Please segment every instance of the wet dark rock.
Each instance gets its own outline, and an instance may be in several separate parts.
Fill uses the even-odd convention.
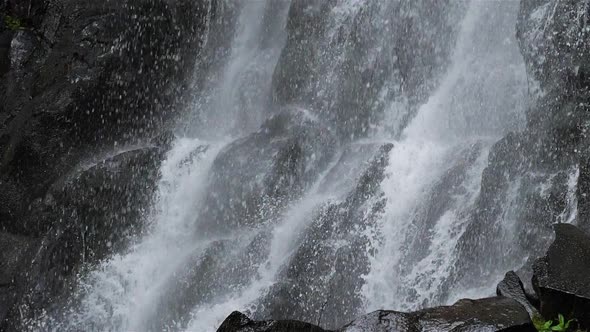
[[[279,321],[253,321],[243,314],[239,312],[235,311],[227,317],[220,327],[218,328],[217,332],[299,332],[322,332],[327,331],[311,324],[298,321],[291,321],[287,320]]]
[[[333,133],[320,122],[309,116],[306,110],[291,108],[273,116],[264,123],[259,131],[232,143],[221,152],[214,162],[207,196],[204,204],[205,210],[201,217],[203,225],[199,232],[220,232],[240,226],[251,226],[262,220],[272,219],[291,200],[300,196],[317,178],[320,172],[325,169],[335,153],[338,144]]]
[[[504,297],[489,298],[474,300],[465,299],[459,301],[452,306],[427,309],[417,312],[422,331],[441,331],[466,332],[470,331],[474,332],[479,331],[513,331],[515,332],[536,331],[532,325],[527,311],[517,301]]]
[[[577,181],[576,191],[577,207],[577,211],[579,224],[578,226],[583,230],[590,233],[590,155],[585,155],[581,160],[579,166],[579,175]]]
[[[416,332],[420,331],[420,325],[416,317],[409,313],[405,313],[392,311],[380,310],[362,316],[342,328],[341,331],[346,332],[366,331],[387,332],[400,332],[404,331],[412,332]]]
[[[590,123],[590,94],[587,71],[588,51],[587,6],[578,1],[540,0],[525,0],[520,2],[520,11],[517,26],[517,35],[521,51],[527,65],[530,105],[526,113],[526,126],[521,132],[508,134],[496,143],[491,151],[487,167],[483,173],[480,195],[471,216],[472,221],[463,235],[459,244],[459,251],[466,254],[458,262],[466,267],[458,267],[458,275],[467,270],[479,272],[456,277],[467,283],[475,277],[485,277],[492,281],[493,276],[514,268],[514,257],[525,257],[532,252],[543,252],[551,244],[552,224],[570,222],[577,219],[581,228],[590,229],[588,220],[590,179],[587,174],[590,146],[588,131]],[[529,271],[536,257],[530,257],[521,271]],[[517,235],[509,246],[505,246],[505,238]],[[514,226],[510,231],[504,223],[509,220]]]
[[[523,0],[521,5],[517,27],[517,36],[519,37],[521,49],[530,71],[543,87],[555,84],[568,84],[561,87],[566,89],[569,84],[588,86],[589,71],[588,62],[590,55],[590,47],[587,42],[589,35],[587,18],[588,10],[585,3],[573,0],[562,1],[556,0]]]
[[[502,296],[513,299],[524,307],[527,311],[531,319],[538,316],[539,314],[538,310],[535,308],[531,302],[531,299],[526,292],[523,284],[518,275],[513,271],[508,271],[503,280],[498,284],[496,292],[498,296]],[[533,299],[533,302],[537,302],[538,299]]]
[[[13,304],[18,300],[18,294],[17,290],[18,280],[21,276],[22,267],[27,265],[27,260],[31,260],[31,249],[35,247],[36,239],[13,235],[5,233],[0,233],[0,318],[6,317]],[[0,326],[2,326],[1,321]]]
[[[535,261],[534,270],[533,285],[540,299],[540,313],[547,319],[555,318],[559,314],[563,314],[568,319],[575,318],[582,329],[590,328],[590,283],[588,279],[588,274],[590,270],[590,235],[570,224],[556,224],[555,229],[555,239],[549,248],[545,256]]]
[[[158,0],[147,0],[139,2],[68,0],[31,1],[32,6],[23,11],[19,2],[9,2],[0,14],[21,18],[23,28],[13,31],[1,31],[0,57],[4,73],[0,80],[0,99],[7,101],[0,106],[0,182],[15,194],[3,198],[0,208],[0,228],[19,234],[30,232],[19,223],[33,201],[43,197],[52,183],[73,169],[81,160],[156,136],[165,129],[174,114],[171,109],[180,109],[179,101],[195,58],[192,53],[198,48],[206,12],[204,2],[178,1],[173,4]],[[189,21],[181,16],[194,14]],[[183,7],[179,12],[173,10],[176,6]]]
[[[164,151],[156,147],[149,147],[125,152],[85,166],[57,181],[42,200],[36,201],[31,207],[31,212],[23,221],[26,227],[48,227],[44,229],[37,229],[33,233],[44,234],[39,238],[25,237],[31,244],[27,258],[13,274],[17,280],[14,284],[15,302],[10,308],[6,322],[8,328],[19,329],[19,317],[26,318],[52,306],[61,304],[60,299],[67,297],[70,293],[73,280],[83,267],[97,262],[113,252],[122,250],[129,240],[143,232],[143,222],[149,210],[159,176],[159,166]]]
[[[1,254],[0,267],[18,255],[20,263],[3,272],[2,280],[11,280],[10,285],[1,289],[0,331],[22,330],[20,322],[59,302],[58,294],[65,298],[70,290],[70,279],[85,266],[93,264],[125,246],[128,238],[141,233],[141,223],[154,192],[161,158],[170,141],[163,137],[177,112],[182,111],[183,97],[202,40],[209,1],[178,1],[156,0],[128,1],[48,0],[18,1],[0,1],[0,140],[0,231],[3,237],[24,240],[14,242],[15,248]],[[6,23],[7,16],[20,21],[20,27],[9,27]]]
[[[409,313],[381,310],[360,316],[350,323],[336,330],[338,331],[349,332],[426,332],[434,331],[441,332],[535,332],[527,311],[519,303],[512,299],[504,297],[492,297],[475,300],[463,299],[451,306],[444,306],[431,308]],[[286,320],[270,321],[252,321],[245,315],[239,312],[234,312],[228,317],[217,331],[227,332],[240,331],[281,331],[288,327],[292,331],[325,331],[318,327],[304,323]]]

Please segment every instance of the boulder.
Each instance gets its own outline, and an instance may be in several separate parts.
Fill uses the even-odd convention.
[[[590,235],[570,224],[556,224],[555,229],[555,239],[544,257],[537,260],[534,265],[533,285],[539,297],[541,315],[547,319],[555,319],[560,313],[567,319],[575,318],[582,329],[590,329],[590,281],[588,277],[590,270]]]
[[[534,298],[530,295],[526,293],[524,286],[518,275],[514,271],[510,271],[506,273],[504,278],[497,286],[497,295],[502,296],[513,299],[524,307],[527,311],[531,320],[539,316],[539,312],[532,303],[538,304],[538,299]]]
[[[218,328],[217,332],[329,332],[319,327],[303,322],[289,320],[275,321],[253,321],[241,312],[235,311],[227,317],[220,327]]]
[[[347,332],[362,332],[366,331],[387,332],[416,332],[421,331],[419,323],[416,318],[412,314],[392,311],[380,310],[361,316],[338,331]]]
[[[475,300],[463,299],[453,305],[436,307],[409,313],[381,310],[364,315],[337,330],[341,332],[466,332],[531,332],[535,331],[527,312],[517,301],[502,296]],[[313,325],[296,321],[285,320],[271,321],[252,321],[245,315],[239,312],[233,312],[223,323],[217,331],[222,332],[249,331],[263,332],[286,331],[325,331]]]
[[[492,297],[477,300],[463,299],[451,306],[438,307],[427,309],[414,313],[418,318],[421,327],[421,331],[475,332],[494,331],[512,331],[517,332],[535,331],[528,314],[524,307],[520,305],[517,301],[504,297]]]

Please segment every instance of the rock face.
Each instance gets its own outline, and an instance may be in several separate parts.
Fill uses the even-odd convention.
[[[527,253],[544,251],[550,244],[553,224],[575,220],[582,229],[589,229],[590,212],[588,166],[590,146],[588,137],[590,94],[587,83],[588,43],[588,11],[585,3],[576,1],[543,0],[539,1],[522,0],[520,6],[517,28],[517,37],[527,67],[531,104],[526,114],[527,118],[526,126],[521,132],[508,134],[494,145],[490,153],[488,165],[484,172],[479,197],[471,217],[473,221],[462,236],[458,251],[466,254],[459,260],[464,267],[457,270],[483,271],[491,276],[513,268],[515,257],[526,257]],[[460,275],[452,283],[468,285],[475,275]],[[522,271],[529,271],[535,257],[530,257]],[[512,220],[511,226],[507,228],[505,220]]]
[[[67,297],[77,270],[84,265],[95,263],[109,255],[114,250],[121,250],[130,238],[141,233],[142,229],[140,222],[146,215],[156,188],[155,184],[159,176],[157,169],[163,155],[163,150],[153,147],[129,151],[110,157],[65,178],[51,188],[43,199],[36,200],[31,206],[31,213],[22,221],[31,224],[31,230],[41,222],[46,229],[37,230],[43,236],[37,237],[28,237],[6,233],[1,234],[15,247],[5,252],[1,261],[11,267],[4,271],[6,283],[0,286],[10,290],[3,299],[3,306],[7,306],[6,328],[19,330],[19,317],[25,318],[36,315],[39,309],[49,309],[53,305],[57,305],[61,297]]]
[[[305,110],[292,108],[284,110],[273,116],[264,123],[259,131],[232,143],[219,154],[214,163],[208,193],[206,198],[203,219],[206,226],[201,228],[200,232],[215,231],[225,233],[240,225],[253,226],[257,221],[271,219],[286,207],[287,203],[298,197],[316,181],[321,171],[325,170],[336,151],[338,144],[334,134],[320,121],[314,118]]]
[[[0,1],[0,101],[0,215],[0,235],[2,244],[0,295],[0,331],[20,330],[20,320],[33,317],[57,300],[56,294],[65,295],[69,280],[83,264],[97,262],[113,250],[122,248],[128,236],[142,232],[137,222],[143,217],[154,193],[160,161],[166,148],[166,140],[150,141],[163,134],[182,105],[182,96],[203,37],[209,2],[152,0],[138,1],[34,0],[32,1]]]
[[[566,224],[559,224],[555,226],[556,236],[545,257],[539,259],[535,262],[534,269],[533,285],[539,296],[541,314],[548,319],[556,318],[558,314],[562,314],[568,318],[575,318],[582,329],[590,328],[590,282],[587,277],[590,270],[590,235],[572,225]]]

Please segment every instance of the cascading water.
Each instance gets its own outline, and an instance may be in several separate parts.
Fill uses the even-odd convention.
[[[344,0],[333,3],[305,2],[244,1],[234,6],[238,17],[230,50],[207,52],[210,57],[225,54],[222,61],[201,74],[210,80],[200,85],[187,133],[202,137],[223,137],[214,142],[178,137],[162,166],[157,202],[145,237],[134,240],[128,251],[118,253],[81,278],[80,288],[68,309],[49,319],[34,323],[39,329],[160,330],[213,331],[232,310],[243,310],[260,317],[302,319],[328,327],[339,326],[363,312],[377,308],[410,309],[450,302],[464,295],[488,295],[496,275],[466,287],[456,282],[464,272],[457,265],[460,238],[470,223],[491,146],[503,133],[520,128],[527,98],[526,73],[513,35],[518,1],[476,1],[450,5],[451,10],[442,17],[429,8],[442,2]],[[422,46],[395,33],[430,37],[444,44],[419,54]],[[358,116],[347,118],[351,104],[371,114],[366,122]],[[441,29],[457,38],[438,38],[436,29]],[[444,46],[452,49],[450,60],[444,61]],[[209,37],[207,47],[224,49]],[[509,268],[519,268],[523,261],[509,261]],[[457,17],[465,17],[452,27],[447,23]],[[377,31],[379,39],[362,34]],[[357,89],[361,97],[348,95]],[[506,246],[515,239],[506,237]],[[251,133],[262,122],[262,129]]]
[[[372,259],[372,271],[366,276],[365,295],[370,308],[394,308],[410,310],[447,301],[449,294],[444,285],[445,280],[453,272],[456,246],[468,219],[468,212],[475,202],[490,146],[502,131],[517,127],[522,121],[526,97],[526,73],[510,28],[516,20],[517,2],[507,3],[475,1],[470,4],[461,28],[451,66],[438,89],[420,109],[416,116],[404,131],[401,140],[397,142],[390,156],[389,177],[382,185],[388,197],[388,203],[379,234],[396,234],[384,237],[377,256]],[[493,292],[491,287],[475,295],[484,296]],[[431,204],[445,205],[438,211],[432,212]],[[449,175],[459,177],[452,183],[444,183]]]

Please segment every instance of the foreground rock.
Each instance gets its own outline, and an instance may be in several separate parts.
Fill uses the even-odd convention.
[[[476,300],[463,299],[451,306],[442,306],[409,313],[381,310],[370,313],[359,318],[336,331],[343,332],[367,332],[371,331],[390,332],[425,332],[429,331],[446,332],[460,332],[512,331],[517,332],[536,331],[532,325],[527,312],[519,303],[512,299],[504,297],[494,297]],[[296,331],[328,331],[310,324],[294,321],[285,320],[279,321],[253,321],[240,312],[234,312],[226,319],[217,332],[244,332],[248,331],[263,332]]]
[[[285,332],[294,331],[317,332],[324,332],[325,330],[314,325],[298,321],[289,320],[277,321],[254,321],[250,319],[242,313],[236,311],[231,314],[226,319],[217,331],[220,332],[232,332],[236,331],[253,332]]]
[[[568,319],[575,318],[582,329],[590,329],[590,236],[586,233],[571,224],[559,224],[555,226],[556,238],[545,256],[535,262],[534,269],[533,285],[539,297],[541,314],[548,319],[552,319],[562,314]]]
[[[454,331],[535,331],[531,321],[540,319],[553,320],[559,315],[564,315],[566,320],[574,320],[572,327],[584,330],[590,328],[590,282],[587,275],[590,270],[590,235],[572,224],[554,224],[556,236],[545,257],[538,259],[534,266],[533,284],[536,295],[527,294],[518,275],[512,271],[506,273],[505,278],[498,284],[497,291],[498,296],[475,300],[463,299],[451,306],[441,306],[408,313],[383,310],[373,312],[362,316],[336,331],[348,332],[377,331],[389,332]],[[224,322],[218,331],[254,331],[258,332],[291,331],[325,331],[316,326],[304,323],[286,320],[264,321],[253,321],[239,312],[234,312]]]
[[[497,289],[497,295],[507,297],[512,299],[516,301],[524,307],[527,311],[531,319],[532,319],[540,314],[537,309],[532,303],[538,304],[537,299],[526,293],[522,282],[517,274],[513,271],[509,271],[505,276],[505,278],[498,284]]]

